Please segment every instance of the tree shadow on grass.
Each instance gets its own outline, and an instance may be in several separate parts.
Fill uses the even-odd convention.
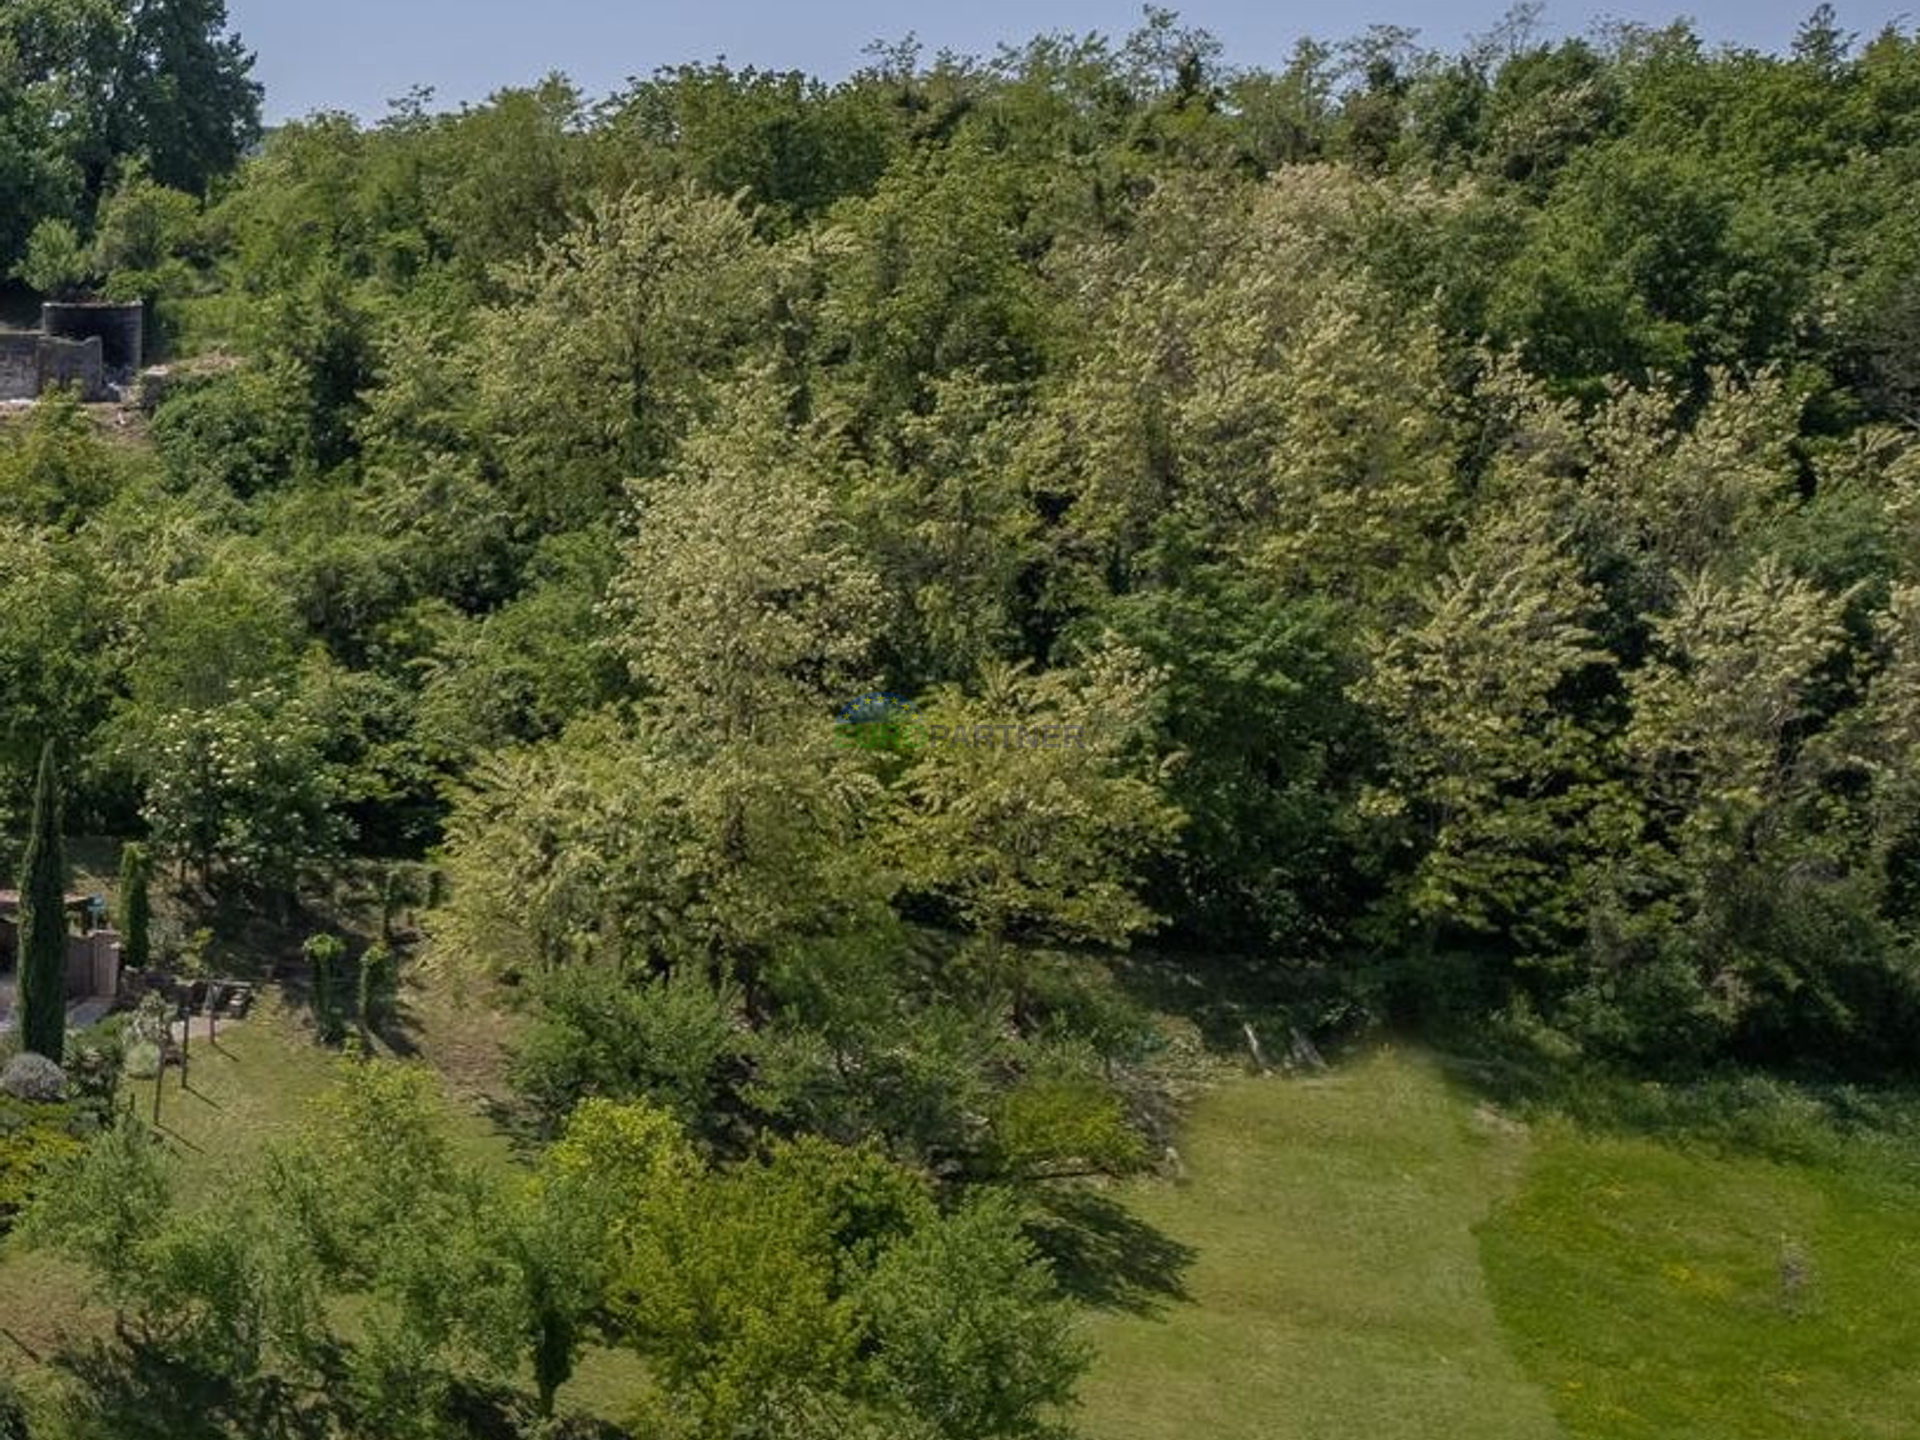
[[[1029,1233],[1053,1265],[1057,1279],[1068,1297],[1093,1308],[1151,1317],[1168,1305],[1189,1300],[1184,1274],[1198,1256],[1196,1250],[1137,1217],[1111,1196],[1078,1189],[1054,1191],[1042,1197],[1039,1214],[1029,1221]]]
[[[190,1080],[179,1086],[176,1093],[188,1096],[214,1112],[223,1112],[227,1109],[209,1094],[193,1085]]]
[[[61,1351],[54,1364],[76,1383],[69,1392],[67,1417],[76,1433],[113,1436],[118,1440],[323,1440],[342,1434],[385,1434],[392,1417],[364,1411],[343,1381],[351,1363],[350,1347],[334,1338],[322,1341],[313,1355],[314,1372],[292,1376],[272,1373],[229,1376],[210,1358],[179,1354],[120,1326],[113,1341],[98,1339]],[[535,1431],[529,1397],[510,1387],[453,1375],[435,1415],[426,1418],[434,1433],[459,1435],[472,1440],[515,1440]],[[622,1440],[626,1431],[591,1419],[572,1417],[541,1433],[574,1440]]]
[[[1250,1060],[1249,1031],[1276,1063],[1295,1033],[1326,1047],[1365,1027],[1370,1017],[1360,985],[1331,966],[1311,962],[1285,963],[1211,954],[1200,959],[1183,953],[1142,950],[1107,961],[1119,988],[1140,1007],[1188,1023],[1208,1055],[1245,1064]]]
[[[10,1343],[26,1356],[31,1363],[38,1365],[41,1361],[41,1356],[39,1352],[5,1326],[0,1326],[0,1337]]]
[[[56,1365],[77,1383],[71,1391],[69,1420],[78,1433],[111,1434],[119,1440],[212,1440],[242,1434],[262,1440],[323,1440],[333,1433],[324,1401],[267,1378],[243,1388],[205,1365],[183,1360],[122,1332],[116,1344],[98,1340],[59,1354]]]
[[[417,1059],[421,1053],[418,1037],[421,1024],[416,1008],[401,997],[394,997],[387,1002],[373,1028],[375,1037],[394,1057],[402,1059]]]
[[[525,1104],[492,1096],[475,1096],[472,1102],[478,1111],[521,1161],[531,1163],[557,1138],[554,1129],[543,1123]]]
[[[174,1144],[197,1155],[202,1155],[206,1153],[202,1147],[195,1143],[185,1135],[168,1125],[163,1115],[162,1119],[155,1127],[158,1133]]]

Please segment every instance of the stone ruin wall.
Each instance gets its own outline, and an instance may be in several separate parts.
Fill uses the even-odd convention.
[[[144,364],[145,314],[141,304],[49,303],[43,306],[41,331],[0,330],[0,402],[35,400],[53,386],[78,387],[84,400],[98,402],[111,398],[107,385],[110,375],[132,375]]]
[[[83,400],[95,402],[107,399],[106,372],[102,342],[98,337],[76,342],[42,335],[38,349],[38,383],[40,394],[55,386],[78,387]]]
[[[39,347],[41,336],[31,332],[14,332],[0,331],[0,401],[32,400],[39,396]]]
[[[145,365],[145,306],[139,303],[73,302],[48,302],[43,305],[41,331],[47,336],[69,341],[97,340],[102,347],[105,368],[113,371],[136,372]]]

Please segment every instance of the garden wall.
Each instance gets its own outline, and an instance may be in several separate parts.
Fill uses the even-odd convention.
[[[42,331],[48,336],[68,340],[98,339],[102,345],[105,366],[116,371],[136,371],[143,367],[145,354],[145,306],[140,303],[123,304],[99,302],[48,302],[42,306]]]
[[[39,349],[41,337],[37,333],[0,331],[0,401],[36,399],[39,394]]]

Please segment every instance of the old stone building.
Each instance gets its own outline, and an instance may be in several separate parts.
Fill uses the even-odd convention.
[[[0,330],[0,401],[34,400],[53,386],[76,386],[84,399],[92,403],[113,398],[111,386],[129,379],[143,365],[145,345],[145,312],[142,304],[48,302],[43,307],[39,330]]]

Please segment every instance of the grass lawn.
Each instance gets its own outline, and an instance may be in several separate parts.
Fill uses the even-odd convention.
[[[183,1197],[190,1200],[218,1181],[227,1165],[250,1158],[265,1140],[299,1125],[308,1103],[330,1084],[345,1062],[340,1055],[315,1043],[299,1017],[281,1008],[271,990],[252,1018],[220,1031],[217,1047],[193,1043],[187,1086],[183,1091],[178,1070],[169,1070],[162,1087],[160,1128],[179,1164],[177,1174]],[[454,1143],[461,1156],[487,1165],[506,1164],[511,1148],[482,1115],[450,1096]],[[129,1081],[125,1090],[143,1117],[150,1117],[154,1083]]]
[[[234,1167],[245,1164],[267,1139],[299,1125],[309,1102],[330,1084],[343,1060],[315,1043],[299,1017],[282,1008],[270,990],[248,1020],[221,1029],[216,1047],[194,1040],[185,1090],[178,1069],[168,1069],[161,1084],[160,1131],[172,1157],[178,1193],[189,1205],[219,1185]],[[0,1374],[28,1369],[65,1342],[95,1334],[110,1317],[87,1303],[88,1277],[53,1257],[29,1253],[11,1240],[0,1241]],[[511,1148],[485,1117],[458,1101],[450,1106],[459,1153],[477,1162],[505,1167],[511,1162]],[[127,1081],[123,1093],[143,1119],[153,1116],[154,1081]]]
[[[1151,1314],[1101,1314],[1090,1327],[1099,1358],[1085,1389],[1081,1425],[1093,1440],[1378,1440],[1406,1436],[1525,1440],[1561,1435],[1546,1396],[1515,1360],[1483,1277],[1475,1228],[1517,1184],[1527,1142],[1520,1133],[1456,1094],[1430,1059],[1385,1050],[1314,1082],[1241,1081],[1209,1095],[1196,1107],[1182,1149],[1187,1182],[1140,1184],[1128,1197],[1133,1214],[1195,1252],[1185,1276],[1186,1296]]]
[[[1497,1303],[1528,1369],[1548,1387],[1569,1435],[1628,1440],[1700,1435],[1729,1440],[1891,1440],[1920,1435],[1920,1189],[1862,1155],[1857,1163],[1815,1168],[1673,1148],[1647,1139],[1581,1135],[1569,1128],[1542,1134],[1525,1189],[1483,1232],[1483,1251]]]
[[[1920,1223],[1920,1164],[1886,1145],[1837,1145],[1829,1164],[1799,1164],[1542,1121],[1529,1128],[1489,1108],[1420,1050],[1385,1048],[1311,1081],[1235,1080],[1201,1099],[1183,1137],[1182,1182],[1146,1181],[1082,1205],[1080,1285],[1097,1299],[1086,1326],[1098,1354],[1077,1423],[1089,1440],[1454,1440],[1775,1440],[1886,1440],[1920,1436]],[[341,1062],[313,1044],[301,1021],[270,1000],[212,1048],[196,1042],[188,1090],[169,1072],[161,1121],[184,1196],[202,1195],[298,1119]],[[0,1247],[0,1369],[37,1387],[55,1350],[100,1332],[108,1318],[86,1302],[87,1278],[52,1258]],[[447,1077],[459,1146],[477,1162],[509,1168],[513,1148],[488,1118],[501,1018],[434,1001],[415,1018],[422,1056],[461,1055],[473,1073]],[[562,1404],[617,1420],[647,1380],[631,1355],[590,1352]],[[142,1114],[150,1113],[151,1082],[128,1087]]]
[[[268,1003],[249,1020],[221,1032],[217,1048],[196,1042],[192,1048],[188,1090],[181,1090],[179,1071],[167,1071],[161,1093],[161,1132],[176,1163],[175,1176],[182,1196],[192,1200],[219,1183],[228,1166],[254,1152],[267,1136],[296,1122],[307,1100],[327,1084],[336,1060],[296,1031],[292,1020]],[[111,1317],[87,1301],[92,1284],[85,1274],[51,1256],[26,1252],[16,1241],[0,1242],[0,1371],[21,1372],[66,1343],[96,1334]],[[142,1117],[152,1117],[153,1081],[128,1081],[124,1092]]]
[[[1190,1253],[1184,1296],[1143,1314],[1112,1307],[1090,1324],[1098,1355],[1080,1422],[1090,1440],[1321,1440],[1536,1436],[1592,1440],[1893,1440],[1920,1435],[1920,1185],[1911,1163],[1881,1145],[1836,1143],[1839,1158],[1818,1168],[1638,1136],[1590,1133],[1553,1119],[1525,1129],[1488,1109],[1419,1052],[1388,1049],[1312,1082],[1238,1081],[1209,1096],[1193,1113],[1185,1146],[1186,1183],[1136,1185],[1123,1196],[1132,1214]]]
[[[229,1172],[250,1160],[267,1140],[299,1124],[309,1102],[330,1084],[343,1060],[314,1043],[304,1021],[268,990],[250,1020],[222,1030],[216,1048],[194,1041],[186,1090],[176,1069],[167,1071],[161,1090],[160,1128],[172,1157],[179,1194],[189,1203],[208,1194]],[[504,1172],[514,1165],[514,1144],[489,1118],[503,1089],[498,1060],[508,1021],[489,1008],[436,991],[409,993],[410,1039],[399,1052],[435,1065],[444,1076],[457,1153],[474,1163]],[[54,1257],[0,1239],[0,1375],[11,1375],[35,1393],[49,1381],[45,1364],[61,1347],[105,1333],[111,1313],[90,1301],[91,1282],[86,1273]],[[617,1420],[630,1411],[647,1380],[639,1360],[624,1352],[589,1349],[561,1397],[562,1407]],[[125,1092],[143,1118],[151,1117],[154,1083],[129,1081]]]

